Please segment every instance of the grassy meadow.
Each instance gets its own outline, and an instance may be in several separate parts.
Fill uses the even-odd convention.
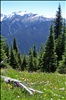
[[[36,89],[45,93],[41,94],[40,94],[36,92],[33,96],[31,95],[25,90],[19,87],[14,87],[13,84],[7,84],[6,81],[5,83],[3,79],[1,79],[1,100],[66,100],[66,76],[65,74],[53,73],[42,73],[38,72],[28,73],[27,71],[23,72],[19,71],[21,72],[19,72],[10,68],[6,69],[1,69],[1,75],[11,77],[9,78],[14,78],[19,80],[23,82],[21,83],[25,83],[27,82],[31,84],[28,84],[28,87],[30,87],[34,89]]]

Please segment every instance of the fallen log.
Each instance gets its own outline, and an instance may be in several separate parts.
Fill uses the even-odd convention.
[[[30,94],[31,95],[35,94],[34,93],[34,92],[43,93],[43,92],[36,90],[32,88],[30,88],[24,85],[21,81],[14,79],[4,76],[1,76],[1,78],[3,78],[5,82],[11,84],[9,83],[13,82],[15,86],[18,86],[23,88],[27,90]]]
[[[30,88],[28,89],[34,92],[37,92],[42,94],[43,92],[36,90],[32,89],[34,88]]]
[[[29,90],[26,86],[21,83],[21,81],[15,79],[9,78],[5,76],[1,76],[1,78],[3,78],[5,82],[9,83],[14,82],[14,86],[16,83],[16,86],[18,86],[22,87],[28,91],[31,95],[33,95],[32,91]]]

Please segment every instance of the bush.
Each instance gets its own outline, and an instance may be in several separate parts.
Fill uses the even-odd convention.
[[[58,72],[61,74],[66,74],[66,68],[64,68],[62,67],[58,69]]]
[[[62,74],[66,74],[66,58],[64,56],[62,60],[62,61],[59,62],[58,72]]]

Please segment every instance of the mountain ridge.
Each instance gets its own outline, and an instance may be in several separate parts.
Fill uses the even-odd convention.
[[[2,14],[1,15],[3,16],[0,16],[1,17],[1,21],[6,20],[8,18],[14,17],[15,15],[18,16],[18,15],[22,17],[23,16],[29,17],[31,20],[35,18],[43,18],[45,20],[50,20],[54,18],[47,18],[42,15],[34,14],[30,12],[24,11],[25,12],[21,11],[17,11],[19,12],[14,12],[8,15]]]
[[[51,19],[46,18],[42,16],[38,16],[40,15],[29,13],[31,14],[24,14],[24,12],[23,12],[21,17],[20,13],[18,14],[14,12],[13,14],[12,12],[12,16],[8,16],[4,15],[4,18],[2,14],[2,18],[3,18],[1,22],[0,21],[1,25],[1,33],[6,39],[7,37],[7,40],[9,44],[10,45],[13,40],[13,38],[16,38],[17,42],[20,52],[24,54],[25,53],[29,54],[28,53],[29,49],[31,47],[33,47],[34,43],[35,43],[37,47],[37,51],[39,51],[41,44],[46,42],[47,38],[48,35],[49,37],[49,30],[51,22]],[[26,11],[25,13],[27,13]]]

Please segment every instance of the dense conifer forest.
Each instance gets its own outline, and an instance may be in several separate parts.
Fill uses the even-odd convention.
[[[37,71],[44,72],[49,72],[47,73],[58,71],[60,73],[65,73],[66,75],[66,24],[65,19],[62,18],[61,12],[61,8],[60,3],[58,9],[58,10],[56,14],[56,18],[53,20],[55,21],[51,21],[50,32],[49,30],[50,34],[49,35],[46,43],[41,45],[40,50],[38,53],[37,50],[36,44],[33,45],[33,48],[30,48],[29,51],[29,55],[23,54],[23,56],[20,52],[18,47],[16,38],[13,39],[11,46],[10,47],[7,43],[7,39],[6,39],[2,36],[0,36],[0,48],[1,46],[0,55],[0,61],[3,61],[5,57],[6,59],[2,65],[1,66],[1,67],[5,67],[9,65],[14,69],[22,71],[28,70],[26,71],[31,72]]]

